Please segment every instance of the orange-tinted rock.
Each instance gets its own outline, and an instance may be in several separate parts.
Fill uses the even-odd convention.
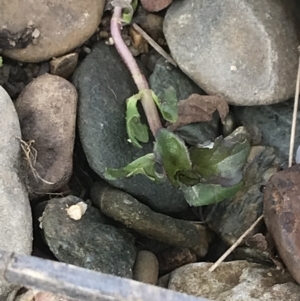
[[[172,3],[172,0],[141,0],[141,3],[146,10],[152,12],[157,12],[162,10],[168,6]]]
[[[300,165],[296,165],[292,167],[277,173],[272,176],[266,186],[264,196],[264,215],[267,228],[273,238],[279,254],[288,269],[296,281],[300,284],[300,275],[299,271],[300,265],[300,241],[299,237],[300,225]]]

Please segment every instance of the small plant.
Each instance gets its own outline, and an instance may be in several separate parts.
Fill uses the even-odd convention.
[[[175,90],[172,86],[162,94],[158,96],[150,89],[147,81],[141,72],[134,58],[125,44],[121,36],[121,26],[130,23],[134,11],[137,5],[137,1],[125,0],[117,0],[110,2],[114,7],[114,12],[111,21],[111,34],[118,52],[130,71],[138,89],[138,93],[127,99],[126,122],[127,131],[130,142],[137,147],[142,148],[141,144],[149,141],[149,134],[147,125],[141,123],[140,115],[137,106],[138,101],[141,101],[151,132],[155,139],[153,152],[142,157],[119,169],[107,169],[105,175],[107,179],[114,180],[120,178],[130,177],[139,174],[143,174],[153,181],[160,183],[167,180],[174,186],[182,190],[188,203],[194,206],[201,206],[218,202],[231,197],[243,186],[242,176],[243,168],[250,150],[248,136],[244,128],[239,128],[226,138],[218,137],[211,148],[193,146],[188,149],[184,141],[169,129],[162,126],[158,111],[159,110],[164,120],[172,124],[178,123],[178,102]],[[220,113],[221,119],[224,114],[219,108],[221,100],[215,101],[214,106],[209,108],[205,115],[205,120],[217,109]],[[189,122],[199,121],[199,113],[194,120],[189,120]],[[226,102],[226,110],[229,107]]]

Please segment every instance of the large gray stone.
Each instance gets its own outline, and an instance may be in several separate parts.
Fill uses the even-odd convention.
[[[300,11],[295,8],[297,1],[271,0],[260,1],[252,0],[230,0],[226,1],[218,0],[214,1],[192,0],[190,1],[175,1],[168,10],[164,23],[164,33],[172,54],[181,69],[203,89],[209,94],[221,93],[231,104],[240,105],[259,105],[275,103],[286,100],[294,94],[298,56],[297,48],[299,44],[297,37],[297,24],[295,14]]]
[[[0,85],[0,131],[1,135],[0,146],[0,232],[0,249],[18,253],[30,254],[32,249],[32,222],[30,206],[26,189],[18,175],[20,171],[21,149],[20,145],[21,133],[17,114],[13,104],[9,96],[4,89]],[[16,287],[4,285],[0,280],[0,301],[9,301],[13,299],[16,292]]]
[[[142,149],[137,148],[127,141],[128,138],[126,130],[125,117],[126,99],[137,92],[135,85],[129,72],[114,47],[107,47],[103,41],[94,47],[91,54],[86,57],[77,70],[74,76],[73,81],[78,90],[79,94],[78,122],[80,138],[88,161],[92,169],[104,179],[104,173],[106,168],[119,168],[124,166],[136,159],[144,155],[153,151],[153,141],[143,145]],[[125,191],[135,196],[153,209],[162,212],[173,212],[185,210],[188,206],[184,199],[182,194],[168,183],[159,185],[152,182],[144,176],[139,175],[134,177],[113,181],[107,181],[112,185]]]

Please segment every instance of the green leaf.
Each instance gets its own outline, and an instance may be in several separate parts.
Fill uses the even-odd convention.
[[[3,60],[1,56],[0,57],[0,67],[4,66],[3,65]]]
[[[138,4],[138,0],[132,0],[131,3],[130,7],[127,7],[123,9],[122,20],[125,24],[130,24],[132,20],[133,15],[136,9]]]
[[[152,96],[164,119],[172,123],[176,122],[178,118],[178,101],[175,89],[171,86],[162,93],[157,96],[152,90]]]
[[[150,180],[155,181],[161,181],[164,177],[164,176],[157,173],[155,169],[156,161],[155,162],[155,157],[153,153],[150,153],[137,159],[126,166],[122,168],[118,169],[111,169],[107,168],[104,175],[107,180],[115,180],[117,179],[130,177],[138,174],[142,174],[148,177]]]
[[[222,187],[221,185],[207,184],[200,183],[194,186],[190,187],[182,184],[180,188],[183,192],[184,196],[186,200],[189,205],[197,207],[217,203],[223,201],[223,200],[232,198],[244,185],[242,181],[234,186],[228,187]]]
[[[155,145],[154,150],[157,157],[160,162],[160,159],[163,166],[166,174],[171,183],[175,186],[179,186],[178,172],[191,170],[191,163],[188,151],[183,141],[176,135],[172,132],[164,128],[162,128],[157,132]]]
[[[141,148],[139,141],[144,143],[148,142],[149,138],[149,136],[148,129],[146,125],[141,123],[140,116],[137,106],[137,102],[141,97],[141,93],[139,93],[127,99],[126,123],[127,131],[129,138],[133,145],[137,146],[137,147]]]
[[[250,145],[247,132],[243,127],[239,127],[230,135],[225,138],[225,139],[221,136],[216,139],[213,148],[199,148],[196,146],[191,147],[189,151],[194,170],[198,173],[202,180],[209,184],[219,184],[226,187],[238,184],[243,179],[243,169],[250,151]]]

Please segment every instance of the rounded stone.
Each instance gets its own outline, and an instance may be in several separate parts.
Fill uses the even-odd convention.
[[[4,55],[17,60],[25,62],[37,62],[46,60],[56,56],[62,55],[81,45],[88,39],[89,39],[96,30],[100,22],[106,0],[71,0],[67,1],[53,0],[34,0],[30,1],[8,0],[1,1],[0,20],[0,36],[2,31],[8,32],[15,37],[19,33],[23,33],[29,25],[37,30],[31,33],[35,39],[34,43],[31,42],[25,49],[8,49],[3,52]],[[21,45],[23,42],[19,40]]]
[[[168,10],[164,22],[164,32],[172,55],[182,70],[208,94],[222,94],[231,105],[264,105],[284,101],[293,96],[295,87],[298,59],[298,45],[295,1],[269,0],[261,2],[253,0],[241,1],[234,0],[224,1],[220,0],[214,1],[193,0],[189,1],[175,1]]]

